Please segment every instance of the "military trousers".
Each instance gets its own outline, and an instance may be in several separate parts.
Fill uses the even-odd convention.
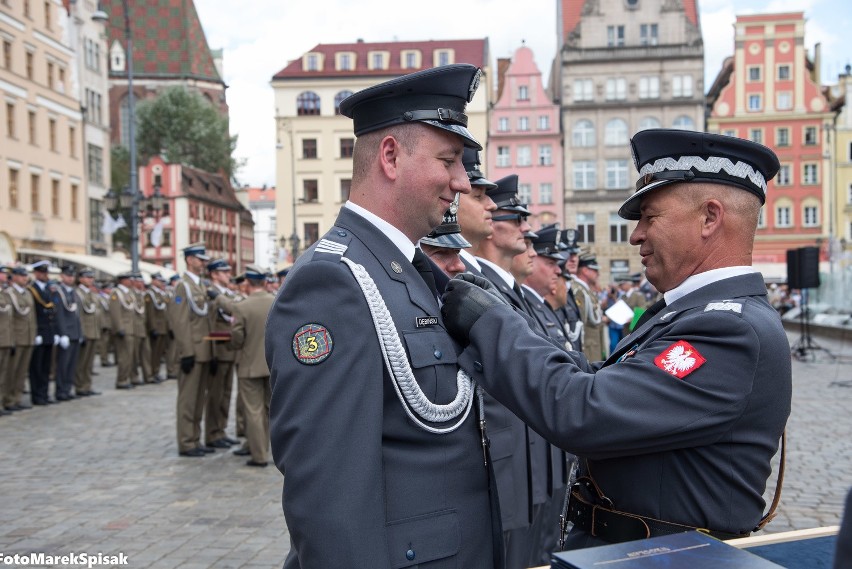
[[[150,345],[147,336],[134,337],[134,368],[131,379],[136,383],[138,378],[137,369],[141,371],[141,379],[137,383],[147,383],[151,382],[152,375],[150,355]]]
[[[49,398],[49,381],[51,368],[53,361],[53,343],[45,345],[37,346],[33,349],[29,367],[29,378],[31,397],[34,404],[46,404]]]
[[[204,410],[209,382],[209,362],[196,362],[190,372],[186,373],[181,370],[178,379],[178,391],[176,409],[176,423],[178,450],[184,452],[199,446],[200,440],[202,415]]]
[[[71,391],[73,384],[75,371],[78,364],[80,345],[78,340],[71,340],[69,346],[64,349],[61,346],[57,348],[55,374],[55,395],[60,399],[71,395]]]
[[[80,346],[80,352],[74,378],[74,386],[77,393],[87,392],[92,390],[92,373],[95,354],[99,340],[95,339],[88,339]]]
[[[112,331],[106,328],[102,329],[100,338],[97,342],[97,348],[101,365],[107,364],[110,360],[109,352],[115,350]]]
[[[21,399],[26,381],[28,376],[29,365],[34,347],[32,346],[16,346],[15,355],[10,358],[10,363],[11,377],[8,379],[10,386],[4,397],[3,406],[7,407],[21,403]]]
[[[205,412],[205,440],[207,444],[221,439],[226,436],[226,429],[228,422],[234,378],[234,361],[218,361],[215,375],[211,377],[209,386]]]
[[[266,376],[257,378],[239,378],[238,383],[238,399],[242,402],[246,420],[246,434],[248,447],[253,461],[264,463],[269,461],[270,434],[269,429],[269,408],[271,396],[270,378]]]
[[[180,372],[179,367],[179,359],[177,342],[173,338],[169,338],[168,345],[166,351],[166,361],[167,377],[172,378],[177,378]]]
[[[115,352],[117,367],[116,386],[125,386],[131,384],[131,373],[135,369],[134,365],[133,344],[134,338],[125,334],[124,336],[116,335],[114,337]]]
[[[4,347],[0,349],[0,405],[6,406],[12,404],[7,402],[13,386],[13,370],[11,365],[12,357],[12,347]]]
[[[150,338],[150,364],[152,373],[150,377],[153,378],[159,377],[162,362],[166,351],[167,337],[165,334],[158,334],[154,337]]]

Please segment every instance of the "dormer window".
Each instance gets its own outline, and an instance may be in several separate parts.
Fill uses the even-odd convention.
[[[388,68],[390,56],[388,52],[384,51],[370,51],[368,54],[368,65],[370,70],[383,70]]]
[[[421,54],[419,50],[402,50],[400,54],[400,64],[403,69],[419,69],[422,65],[421,58]]]
[[[112,71],[117,72],[125,71],[125,52],[120,42],[115,40],[110,50],[110,67]]]
[[[450,49],[440,49],[435,51],[433,56],[434,58],[434,62],[436,66],[440,66],[452,64],[455,62],[454,57],[454,50]]]
[[[356,57],[353,52],[339,52],[335,54],[336,60],[336,69],[339,71],[347,71],[354,70],[355,66]]]
[[[323,54],[319,53],[306,53],[303,58],[303,71],[321,71],[323,67]]]

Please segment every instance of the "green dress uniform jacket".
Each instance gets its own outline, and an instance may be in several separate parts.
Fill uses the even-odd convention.
[[[211,342],[203,339],[210,335],[209,305],[205,289],[203,284],[197,284],[185,273],[177,283],[173,305],[172,325],[176,342],[178,346],[178,357],[182,358],[190,356],[194,356],[197,363],[209,362],[212,358]]]
[[[583,327],[582,351],[590,361],[601,361],[604,357],[605,342],[604,337],[607,331],[607,326],[602,323],[602,311],[599,299],[596,293],[590,290],[586,284],[575,277],[572,281],[572,290],[579,312]]]

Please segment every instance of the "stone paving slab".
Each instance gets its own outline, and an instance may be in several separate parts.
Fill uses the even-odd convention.
[[[203,458],[184,458],[177,456],[174,424],[176,381],[123,391],[113,389],[115,368],[96,368],[95,388],[104,394],[0,417],[0,551],[5,555],[40,551],[53,556],[80,552],[128,555],[130,567],[181,568],[280,568],[289,548],[289,538],[281,508],[282,476],[273,466],[263,469],[245,467],[245,459],[220,450]],[[788,456],[782,500],[776,519],[766,528],[765,533],[839,524],[846,493],[852,485],[852,438],[850,432],[852,398],[852,339],[814,339],[836,358],[819,349],[808,353],[810,362],[794,360],[794,401],[788,428]],[[775,473],[766,490],[767,503],[772,498]],[[792,343],[799,339],[796,333],[788,334]]]

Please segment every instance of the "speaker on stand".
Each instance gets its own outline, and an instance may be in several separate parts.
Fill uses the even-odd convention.
[[[809,289],[820,287],[819,266],[819,248],[812,246],[786,250],[787,264],[787,282],[790,290],[799,289],[802,293],[802,299],[799,316],[801,337],[791,347],[791,354],[799,360],[806,360],[811,353],[816,350],[824,351],[834,360],[834,356],[830,351],[816,343],[812,338],[810,330],[809,307]]]

